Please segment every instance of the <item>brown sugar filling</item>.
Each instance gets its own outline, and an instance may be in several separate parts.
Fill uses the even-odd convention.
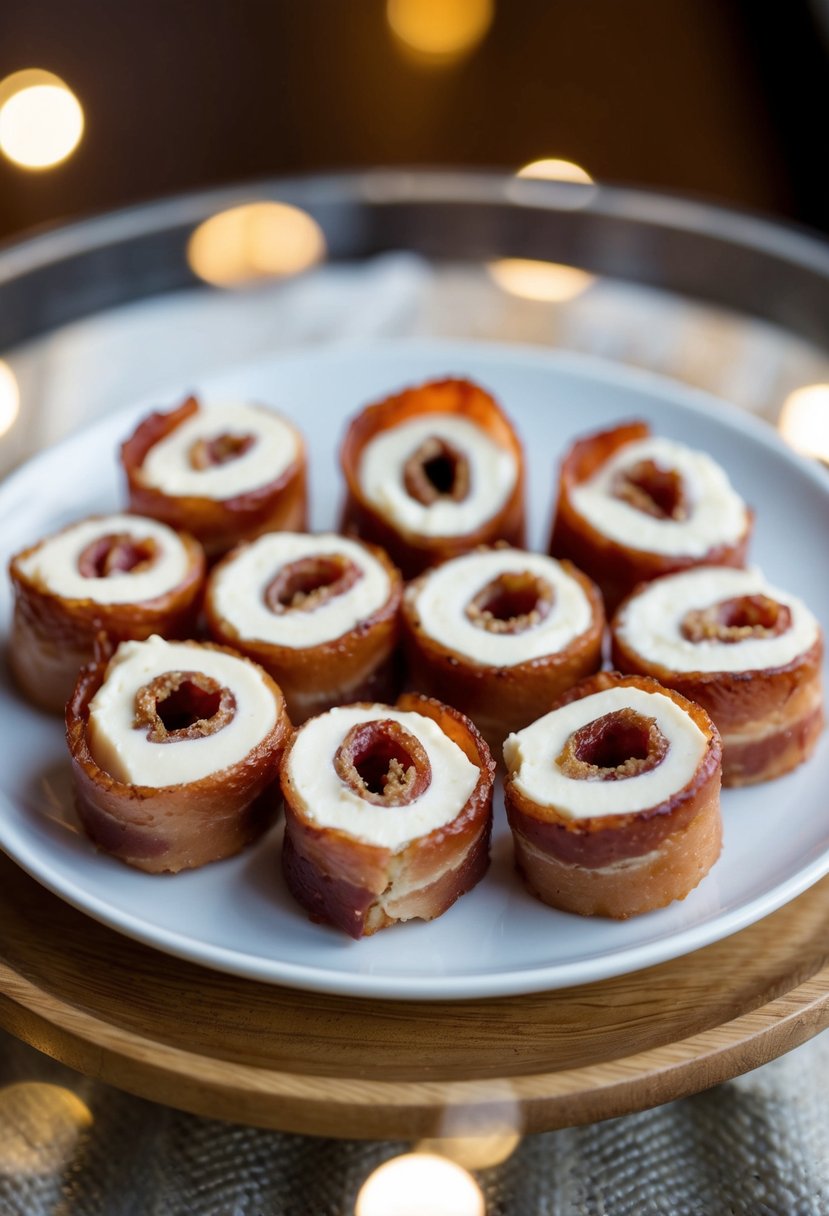
[[[625,469],[619,471],[614,481],[612,492],[614,497],[626,502],[637,510],[659,519],[683,520],[688,518],[690,505],[686,493],[682,477],[677,470],[660,468],[653,460],[642,460]]]
[[[584,780],[618,780],[640,775],[657,767],[667,754],[670,745],[654,718],[648,717],[631,708],[624,708],[604,715],[585,725],[570,735],[556,762],[566,777]]]
[[[363,799],[377,806],[399,807],[411,803],[427,789],[431,781],[431,764],[421,742],[399,722],[389,719],[381,719],[356,725],[347,733],[334,757],[335,770],[342,781]]]
[[[194,442],[189,451],[190,464],[194,469],[203,470],[228,463],[242,456],[251,449],[256,442],[256,436],[251,434],[240,434],[225,433],[211,439],[201,438]]]
[[[264,592],[265,605],[275,614],[283,614],[290,611],[311,611],[348,591],[363,575],[358,566],[349,559],[339,554],[321,554],[298,559],[282,567],[270,582]]]
[[[683,637],[694,643],[711,640],[727,643],[735,643],[751,638],[767,638],[781,635],[791,627],[792,617],[790,608],[762,594],[731,598],[702,609],[691,610],[683,618],[680,627]]]
[[[465,612],[468,619],[476,626],[489,632],[499,634],[517,634],[537,625],[548,616],[553,604],[554,594],[552,586],[544,579],[528,571],[502,573],[483,587],[468,603]]]
[[[104,578],[123,573],[140,573],[149,568],[156,560],[159,555],[159,548],[155,540],[148,538],[138,538],[126,533],[112,533],[98,538],[86,546],[78,557],[77,566],[81,576],[88,578]]]
[[[429,505],[439,499],[443,498],[458,502],[462,501],[468,496],[470,489],[470,467],[466,456],[456,447],[444,439],[434,436],[426,438],[405,463],[403,480],[405,488],[410,497],[425,505]]]
[[[135,697],[134,729],[146,728],[148,741],[160,743],[197,739],[217,733],[232,720],[236,710],[236,699],[231,691],[203,673],[190,671],[171,671],[158,676],[138,690]]]

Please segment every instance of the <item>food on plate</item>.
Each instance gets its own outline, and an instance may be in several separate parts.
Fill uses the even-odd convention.
[[[753,525],[753,515],[729,481],[726,472],[708,455],[666,438],[654,436],[645,422],[630,422],[578,439],[567,453],[562,464],[550,549],[554,556],[571,560],[599,584],[609,614],[638,583],[697,565],[743,566]]]
[[[121,459],[127,478],[131,509],[190,532],[201,542],[210,558],[223,554],[240,541],[271,531],[303,529],[306,525],[307,504],[305,444],[295,425],[273,410],[242,402],[204,404],[191,396],[175,410],[150,414],[121,446]]]
[[[335,708],[306,722],[296,733],[282,760],[281,781],[285,807],[285,833],[282,858],[284,876],[292,895],[317,920],[331,924],[358,939],[401,920],[437,918],[483,877],[489,862],[494,766],[488,747],[471,722],[456,710],[424,696],[406,693],[395,706],[363,704]]]
[[[523,452],[514,427],[493,398],[483,388],[463,379],[446,379],[411,388],[364,409],[350,422],[340,454],[347,487],[343,530],[383,547],[408,579],[438,561],[499,540],[522,545],[525,525]]]
[[[655,910],[684,897],[700,883],[720,854],[722,835],[720,808],[721,746],[718,733],[705,710],[648,677],[600,672],[568,692],[550,712],[504,742],[506,767],[505,800],[518,866],[531,893],[553,907],[580,914],[624,918]]]
[[[420,690],[452,704],[472,718],[493,750],[499,752],[506,735],[523,727],[544,713],[564,691],[600,667],[605,612],[596,585],[568,562],[561,563],[547,556],[506,547],[475,550],[428,570],[408,585],[404,594],[403,631],[409,671],[413,684]]]
[[[155,520],[128,514],[94,516],[77,522],[14,554],[8,566],[14,594],[14,611],[8,650],[9,663],[18,687],[32,703],[51,712],[62,712],[82,665],[92,659],[96,636],[103,631],[115,640],[142,639],[154,633],[173,637],[185,635],[193,628],[205,574],[205,558],[201,546],[189,535],[179,533]]]
[[[216,641],[233,647],[262,665],[281,686],[293,722],[298,723],[337,704],[359,700],[386,700],[396,695],[398,618],[402,587],[401,576],[381,549],[333,534],[270,533],[233,551],[214,568],[209,578],[205,606],[209,631]]]
[[[705,708],[719,729],[723,747],[723,784],[733,786],[755,783],[782,775],[807,759],[815,747],[824,723],[821,680],[823,645],[821,629],[815,617],[799,599],[770,585],[760,571],[704,567],[663,578],[640,587],[620,606],[612,625],[613,662],[621,671],[649,675]]]
[[[108,659],[104,654],[82,671],[66,711],[67,738],[71,757],[77,810],[86,833],[100,848],[132,866],[148,872],[177,872],[230,856],[260,835],[273,820],[279,805],[278,768],[291,728],[281,691],[268,674],[251,661],[223,648],[191,641],[169,642],[155,635],[146,640],[122,642]]]

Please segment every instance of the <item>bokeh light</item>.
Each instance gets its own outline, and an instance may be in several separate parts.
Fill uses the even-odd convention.
[[[13,425],[19,413],[19,390],[17,380],[10,366],[4,361],[0,359],[0,436],[4,435]]]
[[[88,1107],[71,1091],[61,1086],[37,1082],[18,1082],[0,1089],[0,1175],[40,1176],[60,1170],[70,1159],[80,1134],[94,1122]]]
[[[59,164],[71,155],[80,141],[84,128],[84,115],[80,102],[68,86],[57,76],[42,69],[25,69],[4,79],[0,84],[0,148],[7,158],[20,167],[33,170],[44,170]]]
[[[579,165],[569,160],[558,158],[542,158],[528,163],[518,170],[517,177],[522,178],[528,178],[548,180],[555,180],[583,184],[593,184],[593,178]]]
[[[471,52],[482,40],[490,28],[494,15],[494,0],[387,0],[387,18],[390,28],[405,50],[420,59],[437,63],[449,63]]]
[[[799,388],[791,393],[784,402],[778,425],[783,438],[800,453],[829,462],[829,383],[818,383]]]
[[[561,303],[574,299],[587,289],[594,280],[592,275],[575,267],[546,261],[527,259],[500,259],[488,266],[491,277],[504,291],[530,300]]]
[[[324,258],[326,250],[325,236],[314,219],[300,208],[282,203],[264,201],[238,206],[218,213],[197,226],[190,239],[187,254],[190,267],[197,276],[214,286],[235,287],[258,279],[295,275],[308,269]]]
[[[371,1174],[362,1187],[355,1206],[355,1216],[485,1216],[484,1198],[478,1183],[467,1171],[446,1158],[432,1154],[416,1152],[388,1160]]]

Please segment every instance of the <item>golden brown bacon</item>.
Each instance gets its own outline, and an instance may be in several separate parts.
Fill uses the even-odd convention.
[[[532,893],[551,906],[584,915],[598,915],[622,919],[659,908],[685,896],[699,883],[719,856],[722,838],[720,807],[721,743],[715,727],[704,710],[648,678],[601,672],[570,690],[555,704],[554,709],[612,687],[630,687],[663,693],[681,707],[704,734],[708,744],[691,780],[658,805],[639,812],[573,819],[554,807],[533,802],[516,783],[516,773],[510,770],[505,785],[505,802],[514,840],[516,863]],[[570,742],[584,764],[585,798],[589,798],[589,780],[626,780],[660,763],[665,752],[650,725],[636,724],[624,709],[579,732]],[[602,752],[620,763],[608,767],[593,762]],[[645,758],[632,766],[625,764],[623,753]],[[645,733],[637,746],[630,733],[637,728]]]
[[[494,399],[480,387],[466,380],[448,379],[409,389],[364,409],[349,424],[341,450],[341,463],[348,490],[343,513],[343,530],[383,547],[408,579],[436,562],[468,551],[479,545],[502,540],[520,547],[523,543],[525,529],[524,488],[525,474],[522,448],[514,428]],[[403,423],[430,414],[450,414],[475,424],[514,458],[517,476],[514,488],[502,508],[469,534],[453,536],[427,536],[404,531],[382,514],[365,496],[360,479],[360,467],[363,450],[376,436]],[[407,491],[420,502],[429,503],[437,492],[423,471],[427,462],[438,458],[451,472],[450,497],[463,497],[470,478],[466,455],[441,439],[430,439],[411,457],[404,474]]]
[[[578,512],[572,501],[572,491],[580,484],[588,480],[625,445],[650,437],[651,431],[647,423],[637,421],[622,424],[577,440],[566,454],[561,466],[558,495],[549,551],[553,556],[569,559],[592,578],[602,591],[608,613],[639,583],[673,572],[699,565],[742,566],[745,561],[753,519],[749,511],[746,531],[736,543],[716,546],[700,557],[658,554],[621,543],[606,536]],[[625,483],[617,486],[617,495],[649,514],[682,518],[685,506],[680,480],[675,472],[661,470],[647,460],[629,471]]]
[[[278,708],[275,724],[267,736],[236,764],[192,782],[161,788],[133,785],[117,780],[96,764],[89,747],[89,704],[105,678],[108,657],[102,652],[98,660],[82,671],[66,710],[66,734],[71,757],[77,812],[86,833],[98,847],[134,867],[151,873],[178,872],[231,856],[260,836],[275,819],[281,799],[277,780],[280,761],[292,728],[279,688],[266,676]],[[193,704],[194,713],[207,712],[197,696]],[[187,737],[187,729],[172,732],[171,739]],[[183,699],[177,709],[184,717],[187,706]],[[195,667],[200,644],[193,643]],[[220,702],[219,717],[226,713],[228,706]],[[209,729],[197,729],[196,734],[211,733]]]
[[[175,410],[151,413],[121,446],[121,459],[126,475],[131,510],[160,520],[176,528],[189,531],[200,541],[211,559],[224,554],[237,543],[271,531],[303,530],[307,525],[307,487],[305,446],[301,434],[295,430],[299,456],[274,482],[224,500],[192,495],[171,495],[145,483],[142,477],[142,466],[151,448],[174,432],[176,428],[197,413],[199,406],[196,397],[189,397]],[[245,453],[251,437],[227,435],[209,442],[201,441],[196,447],[194,458],[199,468],[223,462]]]
[[[313,919],[330,924],[359,939],[401,920],[437,918],[483,877],[489,863],[494,767],[488,747],[471,722],[457,711],[430,698],[407,693],[398,700],[396,708],[432,718],[481,773],[470,797],[450,822],[394,850],[370,844],[345,831],[318,825],[290,778],[290,746],[282,759],[281,778],[285,809],[285,834],[282,859],[283,871],[290,891]],[[389,806],[389,814],[414,800],[429,785],[428,758],[408,731],[400,733],[397,722],[388,720],[368,723],[360,738],[344,739],[336,761],[353,789],[354,750],[358,748],[360,769],[365,772],[366,761],[383,771],[384,793],[371,795],[373,803]]]
[[[9,664],[18,687],[33,704],[50,712],[63,712],[81,667],[92,659],[95,639],[103,630],[115,643],[124,640],[143,640],[155,633],[167,638],[188,637],[195,626],[205,574],[205,555],[195,538],[180,532],[179,538],[187,554],[187,575],[178,585],[155,599],[142,602],[106,604],[90,599],[72,599],[52,592],[41,580],[25,574],[20,564],[43,543],[25,548],[11,559],[9,569],[14,595],[14,612],[9,649]],[[127,570],[136,570],[152,559],[152,545],[122,536],[103,536],[80,555],[79,568],[87,577],[102,577]]]
[[[504,667],[483,664],[444,645],[424,630],[417,609],[417,595],[429,577],[428,571],[408,585],[403,598],[403,640],[411,683],[423,692],[454,705],[473,720],[497,757],[505,737],[541,717],[564,691],[597,670],[600,664],[605,619],[601,596],[594,582],[568,562],[563,562],[566,572],[579,583],[590,603],[593,615],[589,628],[559,652]],[[523,574],[506,573],[471,601],[467,614],[481,616],[481,628],[519,632],[533,622],[533,613],[550,611],[544,600],[550,587],[527,572]]]
[[[718,671],[675,671],[645,658],[619,631],[627,604],[637,595],[636,591],[619,607],[611,625],[612,661],[620,671],[653,677],[705,709],[721,733],[723,752],[723,785],[730,787],[753,784],[781,776],[810,757],[824,727],[822,687],[823,637],[785,666],[762,670]],[[761,636],[784,631],[790,618],[789,608],[756,595],[742,606],[735,600],[720,606],[720,614],[716,621],[711,613],[688,613],[686,635],[692,641],[716,636],[735,643],[748,632]]]
[[[205,598],[205,612],[209,632],[215,641],[234,648],[261,665],[277,681],[284,694],[292,721],[297,724],[335,705],[355,701],[386,701],[395,695],[401,683],[397,654],[402,578],[380,547],[365,546],[382,566],[389,579],[389,595],[382,606],[343,635],[327,642],[299,649],[241,636],[238,630],[219,614],[214,594],[218,579],[240,550],[230,554],[211,571]],[[317,603],[348,590],[355,580],[356,567],[337,553],[327,557],[311,556],[282,568],[266,590],[266,601],[273,612],[312,612]]]

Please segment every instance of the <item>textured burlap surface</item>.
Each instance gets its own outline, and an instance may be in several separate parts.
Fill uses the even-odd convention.
[[[411,1146],[390,1142],[335,1141],[275,1133],[198,1118],[151,1104],[80,1076],[0,1033],[0,1214],[13,1216],[353,1216],[358,1189],[375,1167]],[[596,1125],[524,1138],[505,1163],[477,1174],[487,1200],[487,1216],[822,1216],[829,1211],[829,1037],[823,1036],[760,1070],[703,1094],[661,1108]],[[67,1088],[81,1100],[92,1119],[63,1093],[30,1087],[33,1081]]]

